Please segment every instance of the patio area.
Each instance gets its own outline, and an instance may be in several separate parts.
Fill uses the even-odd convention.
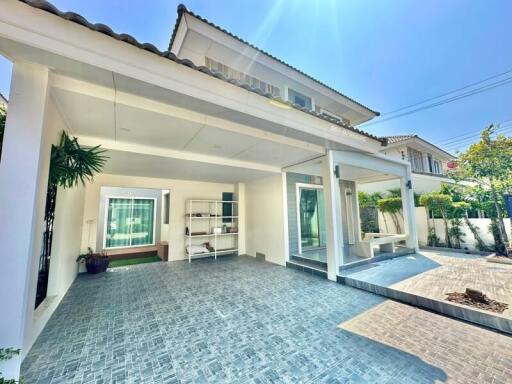
[[[228,257],[216,260],[199,260],[189,264],[185,262],[158,263],[116,268],[103,275],[79,275],[23,363],[22,375],[26,383],[310,383],[506,383],[512,374],[512,339],[503,335],[386,299],[371,293],[340,285],[321,278],[246,257]]]
[[[346,284],[373,292],[405,302],[506,332],[512,334],[512,265],[491,263],[486,261],[485,257],[478,255],[444,251],[422,250],[420,253],[372,263],[343,271],[342,279]],[[459,292],[464,292],[466,288],[470,288],[481,291],[490,298],[508,304],[509,308],[500,314],[446,301],[446,293]]]

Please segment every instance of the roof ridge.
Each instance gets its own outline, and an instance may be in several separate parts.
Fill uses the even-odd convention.
[[[372,113],[376,116],[380,116],[380,112],[374,110],[351,98],[332,87],[319,80],[297,68],[291,65],[271,54],[258,47],[225,29],[219,26],[205,18],[189,10],[185,5],[181,3],[177,6],[178,16],[171,37],[168,49],[170,52],[172,47],[182,15],[186,13],[202,21],[220,31],[230,36],[256,50],[259,52],[284,65],[315,82],[320,85],[330,90]]]
[[[188,59],[180,59],[170,51],[160,51],[157,47],[150,43],[141,43],[134,37],[128,34],[119,34],[115,32],[107,25],[100,23],[91,23],[84,17],[74,12],[69,11],[65,12],[61,11],[51,3],[45,0],[17,0],[23,3],[34,8],[53,14],[65,20],[76,23],[93,31],[101,33],[117,40],[134,46],[189,68],[226,82],[275,101],[286,104],[295,109],[316,117],[323,120],[375,140],[380,141],[383,146],[387,145],[387,140],[366,132],[335,119],[300,106],[287,101],[283,101],[280,97],[276,97],[269,93],[265,93],[259,89],[235,80],[226,78],[222,73],[212,71],[208,68],[204,66],[198,66]]]

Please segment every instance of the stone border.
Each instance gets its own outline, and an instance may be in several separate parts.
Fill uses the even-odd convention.
[[[503,316],[495,313],[468,306],[463,305],[445,300],[439,300],[417,295],[403,291],[370,283],[345,276],[337,276],[338,283],[360,289],[370,292],[421,308],[427,309],[440,314],[459,319],[503,332],[503,333],[512,334],[512,319]]]
[[[486,257],[487,262],[489,262],[501,264],[512,265],[512,258],[497,256],[496,253],[494,253]]]
[[[490,252],[487,252],[475,250],[469,250],[453,248],[443,247],[442,247],[420,246],[420,252],[421,250],[432,251],[439,251],[456,253],[467,254],[486,256],[490,255]]]

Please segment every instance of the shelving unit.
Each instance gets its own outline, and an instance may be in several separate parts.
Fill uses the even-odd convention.
[[[185,251],[188,257],[189,264],[193,258],[209,257],[213,256],[216,259],[218,255],[235,254],[239,255],[239,248],[238,237],[239,233],[238,216],[238,201],[209,200],[189,200],[186,202],[185,215],[185,225],[189,232],[185,234],[186,242],[186,247]],[[214,251],[199,253],[188,253],[193,245],[203,244],[209,242]],[[231,215],[227,216],[223,216],[223,207],[227,204],[231,204]],[[231,232],[223,231],[228,228],[236,228],[236,232]],[[213,228],[220,228],[221,233],[215,233]]]

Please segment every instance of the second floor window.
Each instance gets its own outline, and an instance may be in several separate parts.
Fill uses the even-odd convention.
[[[427,155],[428,165],[428,170],[430,173],[437,174],[441,174],[442,172],[441,162],[437,160],[434,159],[431,154],[429,154]]]
[[[311,98],[289,88],[288,93],[288,99],[291,103],[296,104],[302,107],[304,107],[310,110],[312,109],[312,103]]]
[[[423,156],[422,152],[419,151],[412,148],[407,148],[407,150],[408,158],[411,164],[412,171],[420,172],[424,172],[423,160]]]

